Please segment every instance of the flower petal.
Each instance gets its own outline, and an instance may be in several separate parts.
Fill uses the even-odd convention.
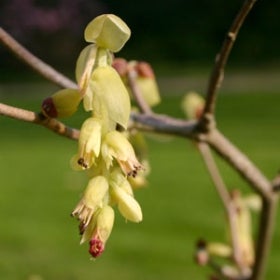
[[[133,196],[129,195],[125,190],[119,187],[112,185],[111,186],[112,194],[114,195],[116,200],[118,204],[118,208],[120,212],[127,220],[138,223],[138,222],[142,221],[142,211],[140,206]]]
[[[110,66],[106,66],[104,67],[98,67],[93,71],[90,82],[90,87],[93,95],[92,100],[92,107],[95,115],[102,117],[107,114],[110,119],[115,122],[119,124],[126,129],[128,122],[131,108],[129,96],[128,92],[116,70]]]
[[[113,52],[116,52],[120,50],[129,38],[131,34],[131,32],[129,28],[123,20],[115,15],[111,14],[104,14],[97,17],[90,22],[87,26],[84,33],[86,42],[95,42],[99,47],[108,49]]]

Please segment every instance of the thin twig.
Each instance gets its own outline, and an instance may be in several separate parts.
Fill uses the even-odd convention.
[[[207,135],[207,141],[215,151],[223,157],[228,163],[234,167],[253,188],[256,191],[261,195],[263,202],[263,207],[260,219],[258,233],[258,237],[256,243],[256,257],[253,269],[251,280],[260,280],[264,277],[268,253],[271,247],[271,243],[277,208],[279,194],[273,191],[272,183],[259,171],[248,158],[235,147],[221,134],[216,129]]]
[[[35,56],[19,43],[9,34],[2,28],[0,26],[0,41],[13,53],[17,56],[24,62],[32,68],[37,72],[47,79],[61,87],[68,88],[77,88],[77,84],[50,66]]]
[[[134,98],[139,107],[140,111],[145,114],[151,114],[153,113],[150,106],[147,103],[144,99],[140,89],[136,82],[137,75],[136,70],[132,67],[128,67],[128,69],[127,76],[129,85]]]
[[[261,215],[259,225],[258,238],[256,244],[256,258],[255,263],[253,268],[253,272],[252,276],[250,280],[260,280],[264,279],[266,267],[268,260],[269,253],[271,246],[272,238],[274,230],[275,221],[277,210],[279,194],[275,193],[268,199],[263,199]]]
[[[62,123],[55,119],[49,118],[44,117],[42,114],[11,106],[1,103],[0,104],[0,115],[2,115],[22,121],[28,122],[36,124],[43,126],[60,135],[63,136],[67,137],[71,139],[77,140],[79,136],[79,130],[68,127]]]
[[[239,267],[242,267],[241,255],[241,251],[239,245],[237,233],[236,220],[237,222],[236,215],[237,215],[236,208],[232,202],[232,200],[225,184],[222,178],[214,159],[211,153],[211,151],[207,143],[201,142],[197,143],[198,148],[206,166],[211,177],[217,192],[223,204],[229,224],[233,252],[233,256],[234,260]]]
[[[262,172],[256,167],[250,159],[235,146],[220,132],[216,129],[212,129],[214,130],[202,137],[209,145],[239,173],[249,184],[253,189],[263,197],[271,198],[272,193],[272,189],[270,181],[266,178]]]
[[[196,133],[196,130],[198,122],[196,121],[188,121],[174,118],[169,116],[157,114],[153,114],[149,115],[136,113],[132,112],[130,117],[133,122],[132,126],[142,131],[152,132],[171,135],[184,137],[191,138],[195,137]]]
[[[239,31],[246,17],[252,8],[256,1],[257,0],[245,0],[245,1],[239,12],[235,18],[225,38],[221,48],[220,53],[216,57],[215,64],[210,77],[207,89],[206,98],[206,102],[204,112],[204,114],[209,113],[214,114],[216,97],[217,96],[217,92],[221,85],[223,79],[224,73],[224,69],[228,59],[230,53]]]
[[[280,173],[277,174],[277,175],[272,181],[273,190],[276,192],[279,192],[280,190]]]
[[[222,201],[225,208],[227,208],[227,205],[230,203],[231,199],[229,193],[223,180],[220,174],[213,157],[209,148],[208,144],[203,142],[198,142],[197,145],[198,148],[206,166],[210,174],[215,186],[218,193]]]

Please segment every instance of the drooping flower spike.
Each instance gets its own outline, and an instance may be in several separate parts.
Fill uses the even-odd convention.
[[[129,176],[136,177],[138,171],[143,168],[137,158],[133,147],[124,132],[127,128],[131,111],[130,97],[127,88],[116,69],[112,67],[113,53],[119,51],[130,37],[130,28],[118,17],[111,14],[105,14],[93,19],[87,26],[85,30],[85,40],[90,43],[81,52],[77,60],[75,75],[79,89],[62,89],[43,101],[41,110],[46,117],[53,118],[67,117],[75,113],[80,102],[83,101],[84,109],[90,115],[83,121],[80,131],[77,153],[71,159],[70,163],[73,169],[79,171],[87,171],[89,181],[80,200],[71,215],[79,220],[79,231],[81,235],[81,243],[89,242],[89,252],[94,259],[102,254],[113,227],[115,213],[112,207],[116,206],[125,219],[137,223],[142,220],[142,210],[134,195],[132,186],[129,181]],[[121,128],[122,133],[117,130]]]
[[[110,235],[114,222],[114,211],[112,207],[115,205],[126,220],[139,223],[142,219],[142,210],[134,196],[132,188],[127,176],[135,176],[142,167],[135,154],[133,147],[124,133],[118,132],[117,128],[122,127],[123,131],[127,128],[131,109],[129,93],[119,74],[112,66],[112,53],[120,50],[130,36],[130,31],[126,24],[117,16],[109,14],[99,16],[88,24],[85,31],[85,39],[92,44],[83,49],[77,61],[76,68],[76,77],[79,87],[80,95],[83,99],[84,109],[92,115],[83,122],[80,132],[77,154],[71,160],[71,165],[74,170],[86,170],[90,179],[82,197],[71,214],[79,220],[79,231],[82,236],[81,243],[89,242],[89,252],[93,258],[99,257],[104,251],[106,242]]]

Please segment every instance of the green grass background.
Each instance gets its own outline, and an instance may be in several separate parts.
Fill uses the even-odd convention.
[[[198,267],[193,261],[194,244],[198,238],[203,237],[209,240],[224,240],[224,218],[222,208],[199,154],[191,142],[184,139],[148,137],[152,173],[149,177],[149,186],[135,194],[143,209],[144,219],[140,224],[127,223],[118,213],[113,231],[102,257],[94,261],[89,258],[87,245],[79,245],[78,223],[69,215],[79,199],[86,182],[85,174],[76,173],[69,168],[69,160],[76,150],[76,142],[59,136],[39,126],[1,117],[0,122],[1,131],[0,144],[0,183],[1,187],[0,204],[1,229],[0,234],[0,279],[13,280],[17,279],[32,280],[86,280],[91,279],[100,280],[115,279],[130,280],[205,279],[209,272],[207,268]],[[280,95],[276,92],[253,91],[249,92],[228,92],[220,95],[217,106],[218,127],[259,166],[269,178],[274,178],[280,166],[280,117],[279,113]],[[32,110],[38,111],[42,97],[55,89],[46,85],[2,85],[0,96],[2,102]],[[277,222],[268,268],[267,279],[278,279],[280,274],[279,260],[280,256],[280,230]],[[180,108],[180,98],[166,94],[156,111],[183,118]],[[246,193],[250,191],[247,185],[229,168],[222,161],[217,160],[226,182],[230,188],[240,187]],[[80,125],[84,115],[80,114],[66,121],[70,125]]]

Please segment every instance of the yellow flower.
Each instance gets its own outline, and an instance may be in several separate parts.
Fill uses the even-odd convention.
[[[116,52],[120,50],[129,38],[131,34],[131,32],[129,28],[123,20],[115,15],[111,14],[104,14],[97,17],[90,22],[87,26],[85,30],[85,39],[87,42],[91,42],[95,43],[98,47],[106,48],[113,52]]]
[[[117,131],[112,131],[107,133],[104,139],[101,150],[103,158],[108,169],[113,163],[113,158],[115,158],[119,164],[124,173],[132,176],[136,176],[138,171],[142,169],[142,165],[138,161],[135,154],[133,147],[123,134]]]
[[[118,186],[114,182],[110,182],[111,189],[111,193],[117,203],[119,211],[127,220],[138,223],[138,222],[142,221],[142,211],[140,206],[133,196],[128,193],[122,188]]]
[[[105,205],[97,211],[96,212],[93,216],[81,239],[81,244],[88,241],[92,238],[97,234],[104,244],[106,242],[109,237],[113,227],[115,214],[113,209],[110,205]]]
[[[93,72],[89,83],[90,91],[88,91],[84,98],[84,106],[86,110],[93,110],[95,116],[99,117],[103,119],[108,118],[115,123],[119,124],[126,129],[128,122],[131,108],[129,96],[128,92],[116,70],[112,66],[106,65],[108,66],[101,66],[96,68]]]
[[[90,248],[89,249],[90,254],[95,258],[101,255],[104,250],[106,242],[110,235],[113,227],[114,221],[114,211],[111,206],[106,205],[100,209],[96,213],[92,218],[88,226],[84,232],[81,240],[81,244],[87,241],[89,241]]]
[[[72,216],[77,217],[81,222],[80,230],[82,234],[88,225],[93,215],[98,208],[102,208],[105,200],[107,199],[109,186],[106,178],[102,176],[96,176],[90,180],[85,190],[82,198],[75,208],[73,212],[72,211]]]
[[[84,168],[88,168],[94,163],[94,159],[98,157],[100,152],[101,142],[101,135],[102,125],[101,120],[97,118],[91,117],[86,120],[83,124],[81,128],[79,139],[78,160],[78,164],[82,166]]]

